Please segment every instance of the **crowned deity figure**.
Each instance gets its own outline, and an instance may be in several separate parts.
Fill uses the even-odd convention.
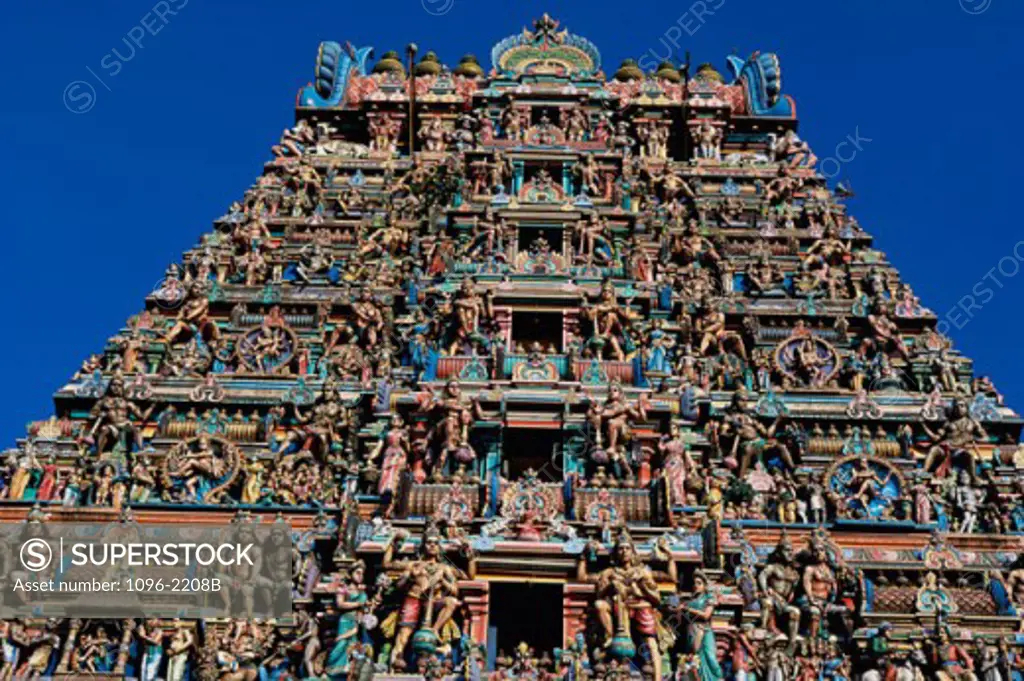
[[[615,381],[609,388],[608,395],[602,404],[593,400],[586,416],[594,437],[594,445],[590,454],[594,461],[601,464],[612,462],[619,477],[633,478],[633,473],[626,452],[626,444],[632,436],[631,422],[646,420],[648,405],[645,396],[641,396],[634,405],[626,399],[622,385]]]
[[[760,590],[761,628],[771,632],[780,632],[782,626],[786,626],[786,632],[791,643],[797,638],[801,612],[794,602],[801,576],[798,569],[794,550],[789,539],[784,535],[776,546],[758,577],[758,585]]]
[[[721,451],[728,461],[739,463],[739,477],[743,478],[754,462],[766,452],[775,452],[789,470],[794,470],[796,466],[788,446],[774,437],[781,420],[779,416],[770,426],[765,426],[754,416],[748,413],[748,398],[746,392],[742,389],[733,393],[728,410],[716,424],[718,435],[731,436],[732,440],[729,451]]]
[[[947,476],[958,458],[966,463],[966,470],[972,482],[976,480],[976,466],[980,453],[977,442],[987,440],[988,436],[982,425],[971,416],[966,400],[962,398],[956,398],[947,416],[946,421],[938,430],[933,430],[922,422],[921,427],[933,442],[927,453],[923,465],[925,470],[942,477]]]
[[[714,586],[706,573],[698,569],[693,575],[694,585],[693,597],[680,607],[680,612],[688,619],[688,641],[689,651],[694,657],[697,681],[724,681],[724,673],[718,661],[715,634],[711,626],[712,619],[715,608],[718,604],[718,596]]]
[[[408,430],[401,415],[395,412],[391,418],[389,428],[371,455],[370,460],[380,466],[380,476],[378,482],[378,492],[381,496],[384,507],[383,518],[390,518],[401,484],[402,473],[406,471],[409,465],[410,445]]]
[[[473,281],[467,278],[463,280],[453,301],[447,307],[454,331],[452,341],[447,350],[451,355],[473,352],[479,347],[488,346],[488,340],[481,330],[481,323],[485,320],[493,318],[493,291],[489,290],[482,296],[474,290]]]
[[[476,455],[469,442],[469,431],[473,421],[483,419],[483,412],[477,399],[470,400],[464,397],[460,384],[454,379],[448,381],[441,396],[436,396],[429,388],[420,401],[420,409],[433,419],[434,424],[426,442],[436,450],[437,458],[427,462],[433,465],[433,478],[441,479],[449,456],[454,457],[460,464],[469,464],[476,460]]]
[[[602,646],[617,658],[632,658],[636,653],[637,648],[632,635],[634,631],[647,646],[652,664],[654,681],[660,681],[662,672],[662,655],[670,639],[660,625],[659,607],[661,602],[658,586],[651,569],[642,562],[628,533],[624,529],[619,535],[612,550],[612,564],[594,575],[588,573],[588,553],[594,553],[592,546],[582,553],[577,562],[577,581],[596,585],[594,607],[604,638]],[[663,549],[655,556],[666,561],[669,580],[675,583],[677,578],[675,562],[670,553]]]
[[[458,632],[459,627],[453,619],[461,603],[458,581],[464,578],[475,579],[476,561],[470,549],[463,547],[469,558],[466,573],[457,568],[446,558],[441,536],[435,527],[428,526],[421,539],[418,557],[406,560],[395,558],[396,546],[408,536],[403,532],[396,532],[383,554],[383,566],[387,571],[400,573],[395,581],[403,592],[401,608],[382,623],[382,631],[388,636],[395,636],[390,658],[391,669],[399,670],[406,668],[406,649],[411,641],[414,653],[432,655],[440,644],[450,641]]]
[[[88,435],[95,439],[97,453],[102,454],[110,448],[120,445],[126,447],[126,454],[134,447],[141,450],[143,445],[142,430],[135,423],[147,421],[155,405],[152,404],[144,410],[127,397],[123,377],[117,371],[110,380],[105,393],[94,405],[90,413],[91,424]]]
[[[581,315],[593,323],[593,334],[589,343],[594,349],[598,357],[603,356],[607,348],[614,360],[622,361],[626,359],[625,345],[628,341],[627,329],[631,327],[634,316],[627,306],[619,305],[614,285],[609,279],[602,283],[600,294],[597,301],[592,303],[584,295],[581,299]]]
[[[332,452],[342,447],[342,435],[347,431],[351,421],[350,410],[345,406],[338,384],[331,377],[324,382],[321,393],[309,411],[303,413],[298,404],[292,404],[296,426],[289,430],[281,449],[285,451],[293,447],[300,452],[310,452],[316,446],[321,457],[325,457]]]

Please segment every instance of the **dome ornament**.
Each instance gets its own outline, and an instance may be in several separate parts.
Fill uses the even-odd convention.
[[[594,78],[600,69],[600,53],[588,39],[570,33],[565,29],[559,30],[560,22],[545,14],[534,22],[532,30],[525,28],[520,34],[511,36],[497,43],[492,50],[492,62],[494,70],[500,75],[513,78],[525,75],[543,75],[570,78]]]

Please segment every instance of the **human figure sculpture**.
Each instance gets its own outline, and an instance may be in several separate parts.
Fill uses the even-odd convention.
[[[475,576],[476,560],[471,556],[465,574],[445,559],[440,535],[434,527],[428,527],[423,534],[418,558],[409,560],[395,559],[395,547],[407,536],[400,531],[394,535],[385,550],[382,563],[385,569],[399,573],[397,580],[404,592],[401,608],[393,625],[394,641],[390,658],[390,667],[398,671],[406,667],[404,658],[407,644],[415,631],[422,646],[429,640],[435,645],[451,637],[449,628],[455,626],[453,618],[461,602],[458,580],[465,576],[472,580]]]
[[[781,626],[785,626],[789,641],[796,641],[800,620],[800,610],[794,603],[797,587],[801,577],[797,567],[794,550],[788,538],[783,535],[757,578],[761,593],[760,601],[761,611],[761,628],[774,632],[779,632]]]
[[[522,141],[526,131],[526,123],[524,115],[513,102],[505,111],[503,115],[503,126],[506,139],[518,141]]]
[[[882,489],[889,481],[893,475],[891,471],[884,478],[878,475],[871,466],[867,456],[861,456],[852,472],[849,480],[846,484],[846,488],[852,492],[852,499],[860,503],[865,513],[870,513],[872,501],[879,497]]]
[[[587,218],[579,220],[574,227],[578,243],[577,256],[582,262],[589,263],[595,262],[605,264],[610,260],[612,245],[608,237],[608,227],[607,220],[599,216],[595,213],[591,213]]]
[[[484,415],[479,401],[466,399],[457,380],[448,380],[441,398],[436,397],[429,389],[420,401],[420,409],[435,421],[428,439],[437,452],[437,461],[432,461],[435,478],[440,478],[443,472],[449,456],[454,456],[462,465],[475,461],[476,455],[469,442],[469,428],[473,421],[483,419]]]
[[[383,518],[389,518],[393,509],[400,488],[402,473],[408,468],[411,451],[408,430],[401,415],[396,413],[392,415],[389,429],[369,459],[376,462],[380,458],[380,477],[378,481],[378,492],[381,496],[385,506],[383,513]]]
[[[711,582],[706,573],[697,569],[693,575],[694,586],[693,597],[681,607],[681,612],[688,620],[688,636],[689,650],[695,656],[697,681],[722,681],[724,674],[717,658],[717,650],[714,631],[711,626],[714,611],[718,603],[718,597]]]
[[[674,505],[682,505],[686,503],[686,483],[689,476],[697,470],[687,444],[683,440],[679,424],[674,423],[669,426],[669,433],[661,437],[657,444],[658,453],[663,456],[664,460],[662,467],[665,473],[669,494],[669,502]]]
[[[721,152],[720,148],[722,137],[722,133],[717,126],[708,121],[704,121],[691,127],[691,134],[695,143],[694,154],[694,158],[710,160],[721,160]]]
[[[370,147],[374,151],[392,154],[397,151],[397,140],[402,124],[398,118],[390,114],[383,113],[369,115],[369,129],[371,138]]]
[[[960,646],[952,641],[951,635],[947,625],[941,625],[932,643],[932,661],[936,668],[935,674],[937,681],[979,681],[974,671],[976,665],[971,655]]]
[[[601,170],[593,154],[583,154],[581,158],[575,165],[573,169],[579,179],[581,191],[586,193],[591,197],[603,197],[605,192],[603,188],[604,184],[601,175]]]
[[[818,537],[812,537],[808,540],[807,561],[803,568],[801,576],[801,588],[802,594],[798,601],[801,611],[807,616],[808,630],[812,638],[817,639],[822,636],[823,626],[823,618],[826,614],[829,606],[835,599],[837,592],[837,578],[830,564],[824,541]]]
[[[954,494],[956,509],[961,517],[956,531],[963,533],[971,533],[975,531],[977,524],[981,502],[981,495],[972,483],[971,477],[968,471],[960,470]]]
[[[775,159],[781,160],[792,166],[803,167],[813,167],[817,162],[817,158],[811,150],[808,144],[799,138],[794,130],[787,130],[785,134],[775,140],[771,150]]]
[[[339,386],[331,378],[324,382],[321,393],[309,412],[303,413],[298,404],[293,404],[293,412],[297,425],[289,431],[282,445],[282,452],[293,448],[302,452],[311,452],[316,445],[321,456],[325,456],[342,447],[342,434],[346,432],[351,422],[350,410],[344,405]]]
[[[108,384],[105,394],[94,405],[90,413],[91,426],[89,430],[89,436],[95,438],[97,452],[102,454],[119,442],[124,444],[130,451],[133,446],[137,449],[143,449],[142,430],[134,423],[147,421],[156,405],[152,404],[144,410],[126,397],[123,377],[116,372]]]
[[[326,275],[335,264],[334,257],[331,251],[329,238],[326,233],[318,232],[313,241],[303,246],[299,253],[299,259],[295,266],[296,283],[313,284],[312,277],[322,274]]]
[[[439,117],[431,117],[424,120],[420,128],[418,135],[423,142],[427,151],[436,153],[443,152],[448,134],[444,127],[443,123]]]
[[[637,126],[637,133],[641,143],[641,157],[651,159],[664,160],[667,156],[668,129],[664,122],[651,120]]]
[[[477,348],[487,348],[488,340],[481,330],[481,323],[485,320],[493,318],[493,291],[489,290],[482,296],[475,291],[472,279],[466,278],[462,282],[458,291],[450,306],[450,318],[454,328],[452,341],[448,348],[449,354],[462,354],[467,350],[474,353]]]
[[[281,158],[288,156],[301,157],[316,141],[315,132],[306,119],[300,119],[292,129],[285,129],[278,145],[274,145],[271,149],[276,158]]]
[[[583,142],[589,132],[590,124],[588,116],[581,106],[574,106],[567,109],[562,109],[560,120],[567,141],[572,142]]]
[[[866,341],[871,348],[883,353],[894,351],[906,362],[910,362],[909,351],[902,337],[898,326],[888,315],[885,303],[880,300],[876,305],[873,313],[868,316],[868,322],[871,335]]]
[[[593,407],[587,415],[596,436],[592,457],[600,462],[606,456],[625,477],[632,478],[633,473],[626,454],[625,445],[632,433],[629,423],[646,420],[646,410],[648,406],[645,397],[641,396],[634,406],[626,400],[621,384],[614,383],[609,387],[608,396],[599,407]]]
[[[166,463],[166,484],[169,488],[177,481],[182,481],[184,500],[201,501],[206,492],[205,488],[221,479],[228,471],[228,462],[223,454],[215,450],[209,436],[202,432],[193,443],[182,442],[169,452]]]
[[[650,653],[654,681],[662,679],[661,649],[658,639],[658,617],[657,609],[661,602],[656,581],[650,568],[642,563],[630,536],[624,530],[619,534],[612,551],[612,564],[595,575],[588,574],[586,550],[577,560],[577,582],[595,584],[594,608],[605,638],[602,647],[621,657],[632,657],[635,651],[632,635],[633,630],[646,644]],[[669,555],[667,561],[669,577],[674,584],[677,580],[675,560]]]
[[[379,336],[383,330],[385,321],[381,305],[373,299],[370,289],[363,289],[360,293],[357,301],[352,304],[352,309],[355,316],[354,323],[363,344],[368,348],[372,348],[377,345]]]
[[[955,459],[962,457],[968,462],[966,469],[972,481],[976,479],[976,457],[980,455],[977,445],[978,441],[988,440],[988,434],[980,423],[970,416],[966,401],[962,398],[956,398],[953,403],[945,423],[935,432],[922,422],[922,428],[933,443],[926,455],[923,465],[925,470],[944,477],[952,467]]]
[[[365,618],[379,603],[379,596],[369,597],[364,582],[365,566],[362,561],[355,561],[346,571],[344,580],[339,586],[335,594],[335,606],[339,612],[334,644],[324,663],[326,675],[330,678],[339,678],[348,673],[353,663],[360,636],[363,632]]]
[[[593,322],[594,333],[590,341],[591,346],[596,348],[598,356],[602,356],[606,348],[610,351],[612,358],[618,361],[625,361],[624,342],[627,336],[626,331],[632,324],[633,316],[628,309],[619,305],[614,285],[610,280],[604,280],[598,300],[593,304],[583,295],[581,299],[581,316]]]

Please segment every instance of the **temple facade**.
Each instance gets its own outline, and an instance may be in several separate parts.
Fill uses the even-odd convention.
[[[431,51],[384,52],[331,41],[320,44],[314,81],[297,94],[296,115],[254,184],[167,273],[140,311],[55,394],[55,414],[38,422],[5,454],[1,522],[284,523],[294,539],[293,617],[270,620],[87,620],[45,617],[4,621],[3,679],[56,675],[170,680],[405,677],[623,679],[710,681],[1021,681],[1024,664],[1024,451],[1018,448],[1022,419],[936,328],[937,321],[846,208],[848,187],[830,188],[798,130],[795,100],[784,93],[779,58],[767,52],[694,67],[665,62],[650,74],[631,61],[605,72],[597,47],[547,15],[493,46],[488,70],[472,55],[449,68]]]

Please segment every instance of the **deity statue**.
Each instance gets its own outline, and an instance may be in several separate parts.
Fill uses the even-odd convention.
[[[110,638],[104,626],[98,624],[94,634],[82,632],[79,637],[71,656],[71,667],[77,671],[92,673],[109,673],[114,671],[117,643]]]
[[[105,393],[94,405],[90,412],[91,425],[89,431],[89,437],[95,439],[97,453],[102,454],[119,445],[126,447],[126,453],[143,448],[142,430],[134,423],[148,420],[156,404],[152,404],[144,410],[140,408],[131,400],[126,397],[123,377],[117,372],[110,380]]]
[[[428,444],[432,444],[437,451],[437,460],[432,462],[435,478],[439,479],[442,475],[449,456],[453,456],[459,463],[466,464],[475,461],[476,455],[469,442],[469,428],[473,421],[484,418],[478,399],[466,400],[463,395],[458,381],[453,379],[448,381],[440,398],[436,397],[429,388],[420,401],[420,410],[432,416],[435,422],[428,438]]]
[[[708,120],[690,126],[690,131],[694,144],[694,159],[721,160],[721,144],[723,135],[721,130]]]
[[[762,295],[779,291],[786,277],[777,264],[772,261],[770,254],[766,249],[760,249],[756,259],[748,264],[744,273],[752,294]]]
[[[664,325],[662,319],[656,319],[652,321],[650,330],[647,332],[643,352],[645,374],[671,374],[673,365],[672,356],[676,341],[671,334],[663,329]]]
[[[622,154],[627,159],[632,156],[633,150],[633,146],[636,140],[631,136],[631,127],[629,121],[621,120],[615,124],[614,133],[608,139],[609,146],[618,153]]]
[[[288,451],[292,449],[302,452],[311,452],[315,446],[321,457],[326,457],[333,452],[343,448],[342,434],[347,431],[351,423],[350,410],[345,406],[339,387],[335,381],[330,378],[324,382],[320,395],[309,412],[303,414],[298,404],[293,404],[293,411],[297,426],[289,430],[280,451]]]
[[[511,162],[501,150],[495,150],[493,160],[488,166],[489,185],[488,190],[491,192],[503,192],[507,189],[510,189],[508,182],[513,176],[514,170]]]
[[[577,560],[577,581],[596,585],[594,606],[604,637],[603,647],[618,658],[632,658],[636,652],[636,646],[632,637],[632,630],[645,642],[650,653],[654,681],[662,679],[662,657],[664,633],[659,630],[659,608],[661,599],[653,573],[637,556],[636,549],[627,532],[623,530],[616,540],[612,553],[612,564],[595,575],[588,574],[586,550]],[[675,560],[666,552],[662,557],[666,560],[669,578],[674,584],[677,580]]]
[[[560,123],[567,141],[577,143],[585,141],[587,135],[590,127],[590,121],[584,109],[579,106],[568,107],[560,111]]]
[[[294,265],[295,283],[308,285],[313,283],[312,278],[318,275],[327,275],[334,266],[335,262],[331,247],[330,239],[327,232],[316,232],[312,241],[303,246],[299,252],[299,261]]]
[[[981,494],[973,485],[970,473],[965,470],[960,470],[954,494],[956,510],[960,516],[960,520],[957,526],[957,531],[963,533],[970,533],[974,532],[977,524],[981,502]]]
[[[334,645],[328,654],[325,664],[325,673],[328,679],[346,679],[352,663],[352,654],[358,646],[360,634],[364,631],[366,619],[379,604],[379,594],[369,597],[364,582],[365,564],[361,561],[356,561],[347,568],[344,580],[337,586],[335,594],[335,607],[339,613]]]
[[[163,462],[164,476],[164,485],[173,499],[199,502],[203,501],[216,502],[218,492],[228,482],[224,479],[237,470],[238,463],[233,449],[223,443],[218,443],[216,447],[210,437],[203,432],[192,441],[182,441],[172,448]]]
[[[801,595],[796,602],[807,618],[809,635],[814,639],[826,638],[824,617],[837,594],[837,581],[835,573],[829,563],[829,558],[824,541],[820,538],[811,536],[808,540],[807,556],[801,575]]]
[[[371,113],[368,117],[369,121],[370,143],[370,150],[385,153],[389,155],[394,154],[397,150],[398,136],[402,126],[401,120],[392,114],[386,113]]]
[[[450,306],[450,317],[453,327],[453,339],[447,350],[451,355],[471,353],[475,354],[476,348],[487,348],[490,343],[481,330],[481,322],[493,318],[493,290],[487,290],[482,297],[474,289],[472,279],[466,278],[462,282],[458,291]]]
[[[503,238],[508,230],[503,218],[497,218],[497,222],[490,206],[487,206],[482,218],[474,218],[474,225],[473,236],[462,252],[469,257],[478,254],[488,257],[501,253],[504,249]]]
[[[619,305],[614,284],[609,280],[604,280],[598,300],[593,304],[586,298],[585,294],[581,294],[580,311],[582,317],[592,322],[594,332],[588,343],[598,357],[602,357],[607,349],[614,360],[624,361],[627,357],[623,346],[627,338],[627,330],[632,324],[635,315],[628,308]]]
[[[587,218],[577,221],[573,230],[578,242],[577,257],[581,262],[588,264],[592,263],[607,264],[611,260],[613,253],[613,247],[609,234],[607,219],[599,216],[596,212],[590,214]]]
[[[390,427],[377,446],[375,450],[369,457],[370,461],[375,462],[383,456],[379,464],[380,470],[380,477],[378,481],[378,492],[385,507],[383,513],[385,519],[390,517],[400,489],[402,473],[407,470],[411,451],[408,430],[401,415],[395,412],[391,418]]]
[[[395,212],[387,212],[382,219],[367,220],[366,222],[377,228],[361,240],[362,244],[356,253],[361,257],[372,256],[378,256],[391,257],[403,254],[407,251],[410,239],[409,231],[396,221]]]
[[[140,676],[140,681],[157,681],[161,662],[164,655],[164,633],[157,618],[151,618],[138,625],[136,632],[136,637],[143,645],[143,652]]]
[[[292,129],[286,129],[283,133],[279,144],[272,146],[271,150],[275,157],[279,159],[289,155],[300,158],[305,153],[307,148],[311,148],[316,142],[316,136],[315,131],[306,119],[300,119]]]
[[[741,625],[732,642],[731,657],[732,668],[735,681],[750,681],[761,676],[765,665],[761,662],[757,649],[751,639],[754,625],[748,622]]]
[[[528,123],[528,117],[526,117],[517,105],[513,102],[508,106],[503,115],[503,127],[506,139],[518,141],[523,141]]]
[[[971,655],[960,646],[951,640],[951,635],[948,625],[943,624],[939,628],[935,639],[931,641],[931,660],[936,668],[935,674],[937,681],[978,681],[977,676],[974,672],[975,664]]]
[[[717,658],[717,651],[714,631],[711,624],[715,608],[718,604],[718,597],[708,576],[702,570],[696,570],[693,575],[694,585],[693,597],[680,608],[680,612],[688,619],[688,642],[689,652],[695,656],[697,681],[722,681],[725,677]]]
[[[590,457],[597,463],[612,462],[620,476],[629,479],[633,478],[633,472],[628,460],[625,444],[632,437],[631,422],[647,420],[646,410],[649,406],[644,396],[640,397],[634,406],[626,400],[622,386],[617,382],[610,385],[607,398],[601,405],[592,400],[587,419],[594,435],[594,444]]]
[[[592,154],[583,154],[580,159],[573,167],[574,174],[579,178],[579,182],[581,193],[585,193],[591,197],[603,197],[605,193],[604,189],[605,183],[601,174],[601,169],[597,162],[596,157]]]
[[[931,430],[926,424],[922,423],[922,428],[933,443],[926,455],[923,466],[926,471],[933,472],[940,476],[947,475],[958,458],[966,461],[966,469],[972,481],[976,479],[976,457],[981,457],[976,442],[988,440],[988,435],[980,423],[970,416],[967,401],[956,397],[944,424],[936,431]]]
[[[9,479],[9,488],[7,492],[7,498],[13,500],[22,500],[27,498],[27,493],[34,480],[43,470],[43,466],[37,455],[37,450],[33,441],[27,440],[19,455],[15,456],[14,470]]]
[[[871,503],[881,496],[881,491],[889,482],[892,478],[893,474],[892,470],[883,478],[874,470],[866,456],[860,456],[845,485],[850,494],[850,498],[861,505],[865,513],[870,514],[871,508]]]
[[[435,116],[424,119],[418,133],[419,138],[423,141],[425,149],[429,152],[438,153],[445,151],[446,141],[449,136],[440,118]]]
[[[663,160],[667,158],[668,151],[667,146],[669,135],[669,129],[666,122],[651,120],[640,124],[637,128],[637,133],[641,143],[641,157],[650,159]]]
[[[795,641],[798,633],[801,611],[794,602],[801,576],[798,570],[794,551],[788,538],[783,535],[758,576],[758,584],[760,588],[761,628],[773,632],[779,632],[781,626],[785,626],[789,642]]]
[[[669,433],[661,436],[657,449],[663,458],[662,469],[665,479],[669,504],[673,506],[678,505],[686,505],[688,500],[687,487],[688,480],[697,472],[697,467],[685,442],[682,438],[680,426],[674,422],[669,425]]]
[[[811,150],[808,144],[799,138],[794,130],[790,129],[782,136],[774,139],[771,149],[773,160],[780,160],[792,166],[799,167],[814,167],[818,160]]]
[[[62,640],[57,631],[60,621],[54,618],[50,618],[44,621],[42,627],[31,633],[25,632],[21,642],[24,656],[24,660],[13,674],[15,679],[21,680],[34,681],[45,678],[50,667],[54,656],[60,652]]]
[[[458,580],[464,578],[475,579],[476,559],[470,554],[466,574],[456,568],[445,558],[440,536],[434,527],[427,527],[421,539],[419,556],[408,561],[394,558],[396,546],[408,536],[400,531],[395,534],[385,550],[382,563],[385,569],[400,573],[396,581],[404,593],[401,609],[382,623],[382,631],[395,638],[390,657],[390,667],[398,671],[405,668],[406,646],[412,641],[413,652],[431,655],[440,644],[449,641],[458,627],[453,618],[462,601],[459,592]]]
[[[383,330],[385,321],[381,304],[374,299],[370,290],[365,288],[360,293],[358,298],[352,305],[352,310],[354,314],[354,324],[360,339],[365,347],[372,348],[377,346],[379,335]]]
[[[771,426],[766,427],[747,412],[748,399],[744,390],[740,389],[733,394],[729,408],[723,419],[720,434],[732,436],[732,444],[727,456],[739,462],[739,477],[743,478],[753,462],[767,452],[776,453],[788,470],[796,469],[794,460],[788,446],[774,437],[782,417],[778,416]]]

